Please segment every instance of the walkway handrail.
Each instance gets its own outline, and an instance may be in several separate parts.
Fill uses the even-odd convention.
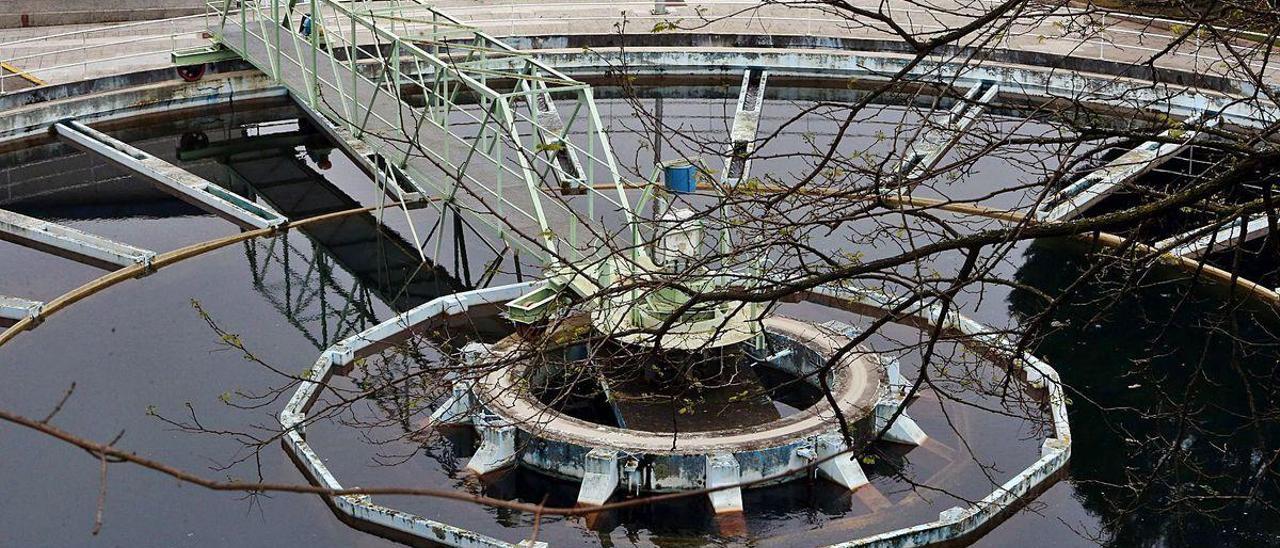
[[[209,17],[208,13],[157,20],[139,21],[26,38],[0,43],[0,61],[10,65],[0,72],[0,93],[6,90],[5,82],[12,78],[43,79],[42,75],[75,67],[83,67],[86,78],[91,64],[104,64],[156,55],[156,66],[166,64],[160,55],[191,44],[177,44],[188,31],[173,31],[163,35],[141,36],[133,34],[108,42],[65,47],[6,57],[4,50],[17,47],[29,48],[36,44],[76,38],[86,41],[92,36],[180,24]],[[1094,15],[1102,18],[1096,34],[1081,39],[1076,52],[1109,61],[1135,61],[1118,57],[1112,53],[1118,50],[1152,53],[1162,52],[1163,48],[1150,46],[1148,42],[1166,42],[1175,39],[1177,33],[1127,28],[1106,24],[1107,17],[1139,25],[1192,28],[1195,22],[1108,10],[1087,12],[1065,8],[1059,17]],[[509,33],[514,35],[516,25],[536,24],[541,21],[515,17],[516,10],[530,5],[521,3],[509,3],[484,6],[484,13],[472,7],[455,7],[446,11],[454,15],[442,14],[450,21],[497,30],[500,25],[511,25]],[[613,3],[591,1],[587,2],[558,2],[536,5],[540,9],[573,8],[578,9],[633,8],[641,14],[626,15],[629,20],[645,22],[689,19],[688,15],[651,15],[644,13],[652,6],[652,2],[628,1]],[[821,26],[831,26],[831,18],[800,16],[752,15],[751,20],[763,24],[804,24],[807,35],[822,35]],[[121,47],[153,41],[164,44],[148,50],[98,57],[85,55],[73,62],[44,66],[45,60],[76,53],[115,52]],[[1185,46],[1196,51],[1176,50],[1166,54],[1175,59],[1194,59],[1196,64],[1221,62],[1217,54],[1204,55],[1195,41],[1189,41]],[[1233,36],[1258,42],[1258,48],[1265,47],[1271,36],[1261,32],[1202,25]],[[618,21],[619,15],[568,15],[554,20],[563,22]],[[744,8],[761,4],[742,0],[702,0],[700,6]],[[1026,33],[1013,36],[1037,41],[1057,39],[1061,37],[1028,28]],[[945,30],[948,26],[939,24],[912,24],[913,29],[925,32]],[[890,11],[906,15],[927,15],[928,11],[920,8],[904,7]],[[1252,60],[1246,65],[1257,71],[1270,71],[1267,63]],[[1017,45],[1021,50],[1047,50],[1052,48],[1034,43]],[[1168,68],[1187,68],[1166,59],[1155,62],[1156,66]],[[1007,50],[1010,36],[1005,35],[1002,44]],[[858,3],[874,10],[878,5]],[[981,4],[995,4],[987,0],[981,0]]]
[[[15,78],[28,80],[38,84],[45,81],[59,83],[89,78],[91,72],[97,76],[103,71],[90,68],[105,67],[126,60],[153,57],[155,67],[169,64],[169,54],[176,49],[207,43],[203,36],[204,26],[191,24],[207,18],[205,13],[165,19],[141,21],[43,35],[0,43],[0,63],[6,64],[0,74],[0,93],[13,90],[7,82]],[[81,68],[79,75],[59,77],[58,71]],[[40,50],[40,44],[51,44],[52,48]],[[25,51],[19,55],[9,54],[14,50]],[[72,45],[62,43],[76,40],[80,43]],[[173,27],[190,26],[179,31]]]
[[[460,24],[419,0],[389,4],[362,1],[314,0],[305,6],[286,6],[282,0],[245,0],[234,13],[229,0],[210,0],[215,17],[210,28],[218,40],[294,91],[307,107],[325,115],[410,175],[414,186],[429,186],[432,193],[460,201],[459,208],[483,213],[482,220],[503,232],[507,227],[522,234],[512,242],[540,254],[555,253],[557,240],[570,241],[570,250],[586,249],[576,243],[575,212],[545,188],[551,181],[586,191],[589,208],[601,196],[630,222],[631,211],[612,152],[589,87],[471,27]],[[618,182],[616,193],[599,193],[582,182],[601,178]],[[455,126],[457,117],[480,123],[478,135],[462,133]],[[425,105],[405,103],[401,88],[422,93]],[[459,98],[473,94],[479,99],[479,109],[457,103]],[[415,147],[396,144],[393,135],[414,135]],[[295,29],[306,14],[314,31],[306,35]],[[568,224],[568,237],[553,232]],[[569,130],[586,128],[587,139]],[[489,84],[495,80],[504,84],[501,92]],[[548,222],[548,213],[567,218]],[[350,53],[373,51],[371,58]],[[412,22],[416,32],[406,32]]]
[[[0,48],[12,47],[17,45],[79,35],[128,29],[157,25],[170,25],[178,21],[201,19],[208,16],[202,13],[163,19],[153,19],[136,21],[97,28],[68,31],[47,35],[37,36],[6,42],[0,42]]]

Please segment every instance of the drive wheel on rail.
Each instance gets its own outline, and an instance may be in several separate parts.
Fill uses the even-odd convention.
[[[200,80],[206,72],[206,64],[201,63],[196,65],[189,65],[176,67],[176,72],[184,81],[191,82],[195,82]]]

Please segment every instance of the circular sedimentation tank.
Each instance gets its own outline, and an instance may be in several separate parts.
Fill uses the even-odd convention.
[[[908,447],[925,443],[928,437],[906,412],[906,399],[911,391],[896,362],[849,344],[858,330],[843,322],[812,323],[778,316],[765,319],[762,340],[722,352],[751,354],[793,379],[821,383],[819,374],[833,357],[838,358],[825,378],[832,392],[777,419],[759,420],[760,414],[744,414],[724,422],[740,421],[740,428],[664,432],[672,423],[646,430],[624,427],[629,416],[644,421],[655,409],[680,417],[683,410],[695,422],[699,412],[742,406],[734,397],[700,404],[669,396],[650,409],[626,409],[626,383],[612,394],[615,399],[607,412],[570,414],[547,403],[565,401],[540,389],[546,378],[573,362],[562,359],[583,347],[577,340],[590,331],[583,316],[571,317],[540,330],[525,330],[490,343],[465,343],[460,350],[462,373],[424,428],[474,427],[478,440],[466,468],[484,477],[519,464],[536,472],[577,482],[575,501],[579,506],[606,508],[649,493],[694,493],[709,500],[708,515],[740,515],[745,509],[743,489],[762,488],[812,476],[822,477],[879,507],[891,506],[869,482],[858,457],[872,443],[890,442]],[[958,538],[1009,511],[1017,500],[1055,478],[1069,457],[1071,437],[1062,385],[1053,369],[979,323],[953,314],[941,331],[961,338],[972,353],[994,361],[1045,416],[1048,427],[1037,454],[1022,465],[1026,468],[971,507],[952,506],[935,521],[893,530],[866,541],[911,542]],[[334,373],[386,348],[388,339],[467,320],[469,309],[508,301],[535,289],[527,283],[460,293],[431,302],[349,338],[325,351],[306,377],[319,381],[302,385],[281,415],[287,446],[322,485],[341,485],[305,437],[306,418],[320,388]],[[808,292],[801,302],[856,315],[886,312],[895,299],[877,292],[836,286]],[[397,516],[398,530],[433,538],[424,531],[440,531],[431,519],[403,514],[379,505],[367,497],[335,497],[337,508],[351,516]],[[927,328],[940,316],[936,306],[916,308],[896,320],[908,326]],[[740,526],[721,523],[715,526],[729,535]],[[717,357],[712,364],[742,363]],[[595,352],[591,363],[610,361]],[[558,344],[528,344],[546,338]]]
[[[825,399],[772,422],[742,427],[747,430],[674,437],[662,432],[633,431],[590,423],[551,411],[534,394],[502,390],[503,381],[521,377],[520,363],[474,383],[473,417],[482,451],[489,436],[499,441],[492,448],[502,456],[493,462],[507,465],[516,459],[529,468],[578,482],[594,473],[607,486],[614,480],[617,487],[596,489],[583,500],[581,484],[576,487],[578,501],[601,504],[653,493],[688,491],[714,487],[712,469],[725,470],[723,485],[772,478],[748,489],[816,476],[857,493],[867,494],[865,472],[848,470],[859,465],[861,453],[852,452]],[[876,416],[876,405],[892,392],[887,361],[865,348],[848,357],[850,367],[837,369],[832,378],[840,408],[852,426],[853,447],[864,446],[887,424],[888,415]],[[428,518],[383,506],[374,498],[358,496],[333,497],[334,508],[354,524],[391,537],[407,540],[426,538],[446,542],[483,538],[482,544],[506,545],[498,533],[480,528],[468,532]],[[765,347],[749,350],[763,359],[779,353],[768,349],[795,344],[791,354],[771,361],[794,376],[817,363],[841,340],[849,340],[848,328],[774,317],[767,321]],[[281,415],[286,446],[299,465],[321,486],[342,487],[341,476],[327,471],[327,446],[311,447],[306,438],[309,405],[319,384],[305,382]],[[363,346],[381,340],[377,332],[362,332],[326,350],[308,377],[327,384],[339,368],[352,366],[359,356],[368,356]],[[983,351],[1025,369],[1029,387],[1035,384],[1050,416],[1054,404],[1050,393],[1054,375],[1047,365],[1030,358],[1010,358],[999,340],[991,340]],[[984,505],[961,507],[937,522],[923,522],[936,529],[971,530],[1012,506],[1010,501],[993,499]],[[1021,464],[1038,472],[1022,484],[1028,493],[1065,464],[1070,448],[1056,441],[1047,445],[1041,462],[1031,457]],[[431,299],[415,318],[432,310],[443,316],[465,314],[467,297]],[[518,335],[481,350],[472,346],[473,359],[488,359],[507,351],[519,353]],[[748,494],[711,502],[702,512],[749,510]],[[192,259],[215,247],[202,244],[164,258],[151,268],[164,268],[179,261]],[[387,320],[382,329],[397,333],[420,324],[402,315]],[[273,235],[273,230],[261,230],[230,237],[222,245]],[[531,288],[527,285],[519,290],[506,290],[490,305],[515,299]],[[993,331],[962,322],[947,327],[977,334]],[[497,468],[466,457],[481,472],[490,473]],[[521,395],[520,405],[502,405],[505,396]],[[504,428],[513,428],[508,448],[501,447]],[[120,283],[147,269],[141,267],[135,272],[115,276]],[[876,310],[874,303],[863,303],[860,313]],[[928,315],[919,319],[921,327],[930,325]],[[1066,430],[1065,414],[1056,426]],[[664,450],[674,438],[676,450]],[[911,533],[908,526],[892,532]],[[189,149],[197,139],[185,139]],[[11,339],[19,331],[6,332]]]
[[[575,483],[575,502],[588,507],[641,499],[652,494],[698,492],[711,501],[707,513],[731,514],[745,510],[743,488],[756,489],[820,477],[854,493],[871,491],[862,452],[874,444],[895,443],[902,454],[925,442],[928,434],[907,415],[911,386],[894,358],[867,345],[851,345],[860,329],[838,321],[811,321],[773,314],[764,319],[758,335],[708,354],[678,350],[649,354],[589,328],[591,311],[576,310],[544,330],[517,329],[494,342],[448,341],[463,365],[484,375],[452,379],[450,391],[433,404],[429,431],[460,425],[475,429],[476,444],[465,465],[483,478],[514,465]],[[1034,412],[1045,426],[1034,438],[1036,449],[1017,470],[966,503],[944,508],[935,518],[865,535],[855,527],[846,540],[851,545],[909,545],[956,541],[988,527],[1055,479],[1072,453],[1063,387],[1054,369],[980,322],[923,305],[895,313],[909,328],[954,335],[987,366],[1006,373],[1036,402]],[[485,316],[496,323],[492,309],[538,290],[533,283],[496,284],[479,290],[460,287],[393,298],[383,321],[322,345],[320,357],[301,379],[279,416],[285,449],[314,484],[336,490],[344,488],[322,448],[313,448],[306,430],[316,422],[312,409],[325,385],[405,338],[486,309]],[[246,66],[225,62],[178,73],[185,80],[204,80],[203,84],[172,87],[162,75],[133,75],[96,100],[74,101],[75,88],[25,95],[32,103],[11,119],[3,134],[9,141],[40,134],[71,110],[85,118],[128,125],[129,118],[182,105],[219,103],[232,97],[280,95],[283,91]],[[46,304],[25,308],[15,327],[0,334],[1,346],[50,317],[105,289],[226,247],[368,213],[377,205],[301,217],[156,255],[94,280]],[[450,525],[447,519],[395,510],[359,493],[325,497],[337,514],[351,524],[407,542],[431,541],[455,545],[512,546],[504,533]],[[756,63],[773,64],[775,82],[821,80],[838,87],[850,77],[894,68],[899,61],[864,52],[794,55],[783,47],[743,62],[736,52],[718,52],[750,81]],[[1022,101],[1082,90],[1088,76],[1045,76],[1049,71],[1029,66],[958,72],[954,83],[982,93],[998,81]],[[866,288],[827,286],[808,291],[803,300],[828,314],[885,315],[899,300]],[[681,76],[733,80],[708,73],[718,51],[702,48],[676,54],[656,47],[634,52],[646,79]],[[1186,117],[1213,101],[1233,123],[1257,122],[1257,114],[1229,108],[1227,95],[1178,94],[1169,97],[1170,112]],[[548,52],[557,65],[599,78],[612,63],[583,53]],[[313,165],[329,169],[328,151],[344,143],[318,144],[313,120],[305,152]],[[1016,213],[952,204],[951,213],[1009,221],[1026,220]],[[178,147],[182,153],[206,153],[212,144],[205,133],[185,132]],[[776,385],[802,385],[808,396],[782,396]],[[1275,301],[1274,291],[1246,282],[1254,295]],[[1210,275],[1237,283],[1229,273],[1208,267]],[[693,375],[675,378],[668,373],[678,364]],[[1097,239],[1114,246],[1121,240],[1102,234]],[[563,382],[564,377],[585,377],[589,383]],[[926,203],[904,195],[898,204]],[[795,36],[795,47],[814,45]],[[1173,257],[1181,266],[1204,266]],[[762,102],[764,93],[743,95]]]

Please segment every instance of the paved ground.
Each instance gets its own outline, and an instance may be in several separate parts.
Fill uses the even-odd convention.
[[[498,3],[469,0],[446,0],[436,3],[443,12],[500,36],[514,35],[615,33],[622,29],[629,33],[650,33],[661,23],[665,32],[730,33],[899,39],[883,23],[849,21],[815,8],[799,9],[776,5],[759,7],[757,2],[741,0],[712,0],[670,8],[671,15],[653,15],[653,2],[574,2],[542,3],[531,0],[509,0]],[[995,47],[1139,63],[1145,62],[1173,41],[1165,25],[1141,24],[1106,15],[1080,16],[1077,7],[1044,13],[1022,12],[1011,32],[997,37],[988,31],[958,45]],[[924,39],[971,21],[996,3],[947,0],[929,2],[887,1],[895,22],[915,32],[932,33]],[[1239,63],[1209,62],[1213,59],[1232,58],[1227,52],[1196,55],[1196,43],[1189,40],[1158,60],[1155,65],[1207,73],[1226,74]],[[854,6],[876,6],[876,1],[856,0]],[[1243,41],[1245,47],[1257,46]],[[1274,70],[1266,73],[1274,79]]]
[[[0,0],[0,28],[26,27],[114,21],[115,22],[174,17],[205,12],[204,0],[95,0],[91,2],[83,0]]]
[[[442,0],[433,4],[444,12],[497,35],[651,33],[660,24],[666,32],[778,34],[872,38],[896,38],[883,24],[846,21],[816,9],[790,9],[780,6],[756,6],[755,2],[735,0],[704,1],[673,7],[669,15],[651,15],[652,2],[536,2],[529,0],[480,1],[476,0]],[[41,80],[57,83],[140,69],[167,66],[171,49],[203,44],[204,16],[111,25],[74,25],[54,27],[0,29],[0,60]],[[1003,36],[984,35],[961,45],[988,45],[1025,51],[1035,51],[1141,63],[1172,41],[1166,30],[1121,20],[1114,16],[1092,16],[1088,26],[1061,9],[1049,14],[1024,14],[1026,22],[1015,25],[1013,32]],[[953,0],[941,0],[928,10],[903,0],[888,2],[895,20],[915,31],[939,33],[944,27],[967,23],[989,3],[965,6]],[[1199,72],[1243,77],[1241,63],[1220,61],[1230,53],[1196,54],[1194,41],[1189,41],[1159,60],[1155,65]],[[18,76],[5,73],[3,89],[14,89]],[[1273,69],[1265,77],[1276,80]],[[864,0],[854,5],[875,5]]]
[[[169,53],[174,49],[204,44],[209,41],[203,37],[206,25],[203,15],[173,19],[102,25],[71,25],[44,27],[0,29],[0,61],[35,78],[48,83],[61,83],[170,65]],[[0,81],[3,92],[24,87],[23,78],[6,71]]]

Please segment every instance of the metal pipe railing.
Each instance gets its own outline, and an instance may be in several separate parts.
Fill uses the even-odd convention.
[[[0,72],[0,93],[16,89],[16,78],[63,82],[91,77],[93,64],[109,65],[134,60],[148,66],[165,66],[169,51],[204,44],[203,24],[176,31],[172,28],[208,19],[210,13],[159,20],[131,22],[0,42],[0,61],[7,65]],[[589,2],[522,3],[516,2],[478,7],[461,6],[448,8],[449,20],[436,23],[461,24],[516,35],[532,26],[546,28],[567,27],[568,33],[589,33],[603,29],[613,33],[613,23],[623,20],[621,15],[570,15],[553,19],[524,19],[523,9],[609,9],[612,13],[631,11],[626,20],[644,24],[671,20],[671,15],[649,15],[650,1],[626,1],[613,3]],[[1163,46],[1182,34],[1152,28],[1181,26],[1190,29],[1195,23],[1165,18],[1114,12],[1084,12],[1066,9],[1050,18],[1097,17],[1096,34],[1079,37],[1076,47],[1070,52],[1107,61],[1140,62],[1148,55],[1163,52]],[[763,32],[798,33],[813,36],[845,36],[851,33],[842,20],[829,17],[794,16],[754,13],[746,18]],[[1215,51],[1207,56],[1198,37],[1156,59],[1155,67],[1202,71],[1212,69],[1224,72],[1241,69],[1239,64]],[[1060,40],[1074,38],[1066,33],[1045,32],[1054,26],[1050,23],[999,36],[1001,47],[1032,51],[1061,52]],[[887,10],[916,21],[927,15],[931,23],[912,23],[909,29],[926,35],[944,31],[955,26],[936,22],[941,20],[928,10],[908,7]],[[1254,43],[1240,45],[1240,53],[1247,57],[1263,54],[1271,36],[1249,30],[1213,28],[1226,36],[1249,40]],[[740,0],[704,0],[697,5],[708,8],[707,17],[715,17],[719,12],[746,9],[761,4]],[[1273,72],[1268,62],[1250,59],[1245,65],[1257,73],[1269,78]],[[1112,24],[1108,21],[1126,22],[1144,27],[1137,29]],[[411,22],[399,21],[406,30],[416,25]],[[869,26],[861,30],[872,33],[883,33]],[[552,67],[545,67],[550,74],[559,76]],[[866,4],[867,9],[876,9],[878,5]],[[505,17],[494,13],[506,10]],[[983,0],[980,5],[995,4]]]
[[[13,83],[17,79],[34,80],[59,83],[89,78],[98,74],[122,72],[118,67],[124,61],[137,60],[136,66],[166,66],[169,62],[169,54],[174,50],[208,43],[204,34],[206,13],[167,19],[133,22],[24,38],[0,43],[0,61],[7,66],[0,73],[0,93],[19,88]],[[101,65],[105,70],[93,71],[94,65]]]

